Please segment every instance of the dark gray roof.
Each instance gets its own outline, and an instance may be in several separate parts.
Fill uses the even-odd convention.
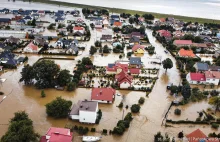
[[[71,110],[70,115],[78,115],[79,113],[79,111],[87,111],[96,112],[96,108],[98,107],[98,102],[94,101],[78,101],[78,103],[73,105],[73,106]]]
[[[142,63],[141,62],[141,58],[139,57],[130,57],[130,64],[132,64],[141,65]]]
[[[140,40],[140,38],[135,36],[134,36],[132,37],[131,37],[129,42],[139,42]]]
[[[199,71],[208,71],[209,67],[207,63],[197,62],[196,65]]]

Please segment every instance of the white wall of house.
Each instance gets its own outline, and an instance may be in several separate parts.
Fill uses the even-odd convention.
[[[39,51],[35,50],[31,50],[33,49],[29,47],[25,47],[23,50],[24,52],[31,53],[37,53]]]
[[[70,115],[70,118],[73,120],[79,120],[79,115]]]
[[[120,84],[120,88],[127,88],[131,86],[128,82],[124,82]]]
[[[218,85],[220,80],[218,79],[210,78],[206,78],[206,82],[210,84],[213,83],[214,85]]]
[[[91,100],[91,101],[95,101],[99,103],[112,103],[112,101],[99,100],[93,100],[95,99]]]
[[[97,116],[97,111],[93,112],[89,111],[80,111],[79,114],[80,118],[79,116],[79,121],[83,123],[95,123]]]
[[[188,73],[186,77],[186,80],[191,84],[206,84],[208,82],[204,81],[197,81],[191,80],[190,73]]]

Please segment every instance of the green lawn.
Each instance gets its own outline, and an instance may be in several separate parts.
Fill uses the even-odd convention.
[[[37,2],[51,4],[66,6],[71,7],[84,8],[99,9],[103,8],[107,9],[111,12],[118,13],[129,13],[133,15],[135,14],[139,14],[141,15],[145,13],[147,14],[151,14],[155,16],[156,18],[160,18],[173,17],[180,20],[187,21],[185,22],[189,21],[203,23],[216,23],[220,24],[220,20],[216,20],[200,18],[190,17],[174,15],[164,14],[149,12],[138,11],[134,10],[122,9],[111,8],[95,6],[88,5],[76,4],[66,2],[62,2],[46,0],[32,0],[33,2]],[[22,0],[25,1],[30,1],[28,0]]]

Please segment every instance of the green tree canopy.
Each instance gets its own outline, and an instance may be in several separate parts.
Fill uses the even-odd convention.
[[[188,99],[191,95],[191,87],[187,84],[183,86],[181,91],[182,95],[184,98],[184,99]]]
[[[171,69],[173,67],[173,63],[171,59],[169,58],[166,59],[162,62],[164,70],[165,68],[166,70],[167,73],[167,69]]]
[[[61,70],[58,76],[57,80],[59,85],[62,86],[66,86],[68,82],[69,83],[71,80],[71,78],[70,71],[65,69],[66,70]]]
[[[53,87],[55,86],[55,80],[60,70],[60,68],[57,64],[56,65],[54,61],[48,60],[41,60],[37,62],[33,65],[34,76],[36,80],[37,81],[35,85],[36,85],[37,88],[41,89]]]
[[[70,108],[72,104],[72,102],[61,98],[62,97],[57,97],[56,99],[51,102],[47,104],[46,105],[46,111],[47,115],[52,117],[59,118],[63,118],[67,117],[70,110]]]
[[[39,136],[38,134],[34,132],[33,125],[33,123],[31,119],[29,119],[28,114],[23,111],[21,112],[16,112],[14,117],[10,120],[10,124],[7,132],[3,136],[2,135],[1,142],[38,142],[39,140]]]
[[[211,98],[210,97],[209,104],[216,106],[214,107],[216,107],[215,112],[215,113],[219,110],[220,106],[220,96],[215,96]]]
[[[24,81],[25,85],[31,84],[33,79],[34,79],[33,68],[33,67],[28,64],[25,66],[24,67],[21,72],[21,79],[19,80],[20,82]]]
[[[90,55],[94,55],[97,51],[97,48],[93,46],[92,45],[89,51]]]

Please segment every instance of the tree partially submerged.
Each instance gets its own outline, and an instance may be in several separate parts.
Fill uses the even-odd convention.
[[[165,68],[166,70],[167,73],[167,69],[171,69],[173,67],[173,63],[171,59],[169,58],[166,59],[162,62],[164,70]]]
[[[47,115],[55,118],[63,118],[67,117],[70,110],[70,108],[72,104],[72,102],[61,98],[62,97],[57,97],[56,99],[51,102],[47,104],[46,105],[46,111]]]
[[[220,96],[215,96],[211,98],[210,97],[209,104],[216,106],[214,107],[216,107],[215,112],[216,113],[220,108]]]
[[[34,132],[33,123],[33,122],[28,116],[28,114],[23,111],[21,112],[16,112],[15,115],[10,121],[9,127],[7,132],[2,136],[1,141],[2,142],[38,142],[39,140],[39,136],[38,134]]]

